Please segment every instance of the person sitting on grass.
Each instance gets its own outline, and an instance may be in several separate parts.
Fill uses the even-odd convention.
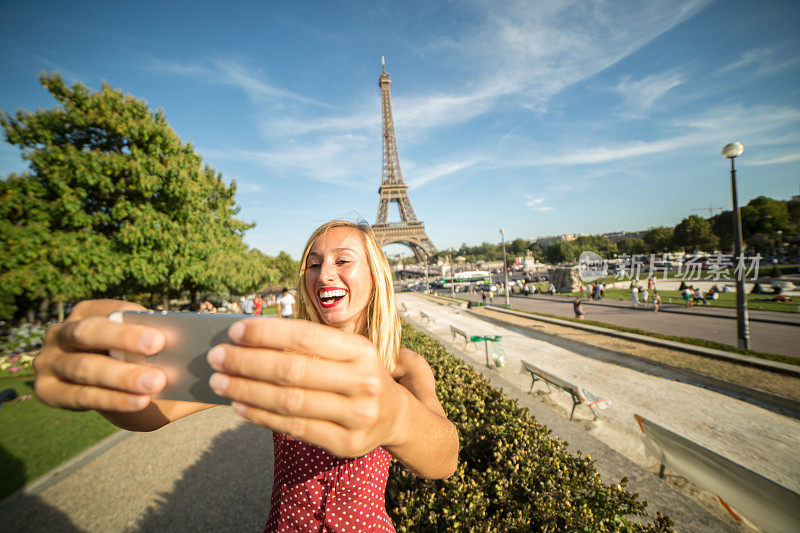
[[[425,359],[400,344],[400,322],[395,302],[391,270],[368,225],[334,220],[315,229],[302,254],[297,294],[297,320],[247,318],[234,323],[227,332],[233,343],[216,345],[208,353],[208,362],[217,371],[209,381],[216,394],[231,399],[236,414],[273,431],[275,462],[272,496],[266,530],[318,531],[343,529],[347,519],[349,529],[395,531],[385,508],[384,493],[392,457],[422,478],[447,478],[457,467],[459,443],[456,427],[448,420],[436,395],[434,375]],[[136,304],[111,299],[79,302],[65,322],[48,330],[41,354],[34,360],[36,396],[51,406],[74,410],[95,410],[120,428],[136,431],[150,431],[207,408],[210,404],[154,399],[151,395],[163,390],[167,378],[160,369],[116,360],[105,355],[111,349],[148,356],[160,352],[166,341],[160,330],[139,325],[112,322],[106,317],[113,312],[145,309]]]
[[[703,294],[702,290],[698,287],[694,292],[693,296],[695,301],[695,302],[700,301],[705,305],[709,305],[706,299]]]

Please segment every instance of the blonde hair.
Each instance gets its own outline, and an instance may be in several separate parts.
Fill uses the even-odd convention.
[[[300,274],[297,288],[298,318],[317,323],[323,322],[313,302],[313,295],[308,293],[305,278],[308,256],[312,246],[318,237],[326,233],[329,229],[342,227],[351,229],[358,232],[364,247],[373,287],[366,310],[366,329],[363,333],[377,348],[381,360],[389,372],[394,370],[399,353],[401,328],[399,316],[396,306],[392,274],[387,259],[379,246],[369,225],[365,223],[356,223],[335,219],[320,226],[310,236],[303,252],[300,264]]]

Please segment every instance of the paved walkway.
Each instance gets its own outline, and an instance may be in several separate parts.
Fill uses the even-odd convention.
[[[52,478],[29,494],[4,503],[0,513],[0,531],[27,532],[58,531],[120,532],[131,531],[162,532],[213,531],[262,532],[268,514],[273,472],[272,432],[244,421],[228,407],[217,407],[190,416],[151,433],[133,433],[92,457],[64,476],[58,474],[67,464],[56,469]]]
[[[734,310],[699,307],[694,307],[685,312],[661,312],[657,314],[648,309],[634,309],[630,302],[606,299],[599,305],[584,299],[585,319],[663,334],[698,338],[737,346],[737,328]],[[793,322],[797,325],[778,324],[750,321],[751,346],[752,350],[800,357],[800,316],[777,312],[762,312],[766,318],[776,316]],[[551,314],[566,317],[574,317],[572,299],[563,297],[539,296],[526,297],[512,295],[510,299],[512,308],[527,311]],[[481,296],[458,293],[459,298],[481,301]],[[505,302],[504,295],[496,294],[492,300],[495,305]],[[716,314],[730,314],[730,317],[706,316],[712,312]],[[667,305],[667,309],[681,308]]]

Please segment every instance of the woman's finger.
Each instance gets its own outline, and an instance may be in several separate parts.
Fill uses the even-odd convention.
[[[159,329],[139,325],[114,322],[102,316],[91,316],[80,320],[64,322],[58,329],[56,333],[59,345],[65,350],[75,349],[84,350],[88,349],[101,351],[116,350],[145,355],[153,355],[163,348],[165,341],[164,335]]]
[[[37,397],[45,403],[52,406],[74,410],[98,410],[122,412],[137,412],[145,408],[150,402],[149,395],[133,394],[87,385],[80,385],[63,381],[52,375],[38,377],[35,384],[35,392]]]
[[[328,421],[282,415],[263,410],[243,403],[235,402],[233,406],[237,413],[250,421],[291,437],[320,447],[332,454],[339,457],[360,457],[376,447],[370,443],[363,443],[354,438],[352,433],[337,424]]]
[[[52,361],[51,370],[56,376],[62,380],[82,385],[89,385],[131,393],[146,394],[160,392],[166,384],[166,377],[161,370],[131,363],[119,361],[103,355],[90,353],[76,353],[56,358]]]
[[[246,347],[228,344],[214,346],[208,355],[208,361],[214,369],[229,374],[280,385],[285,385],[308,389],[326,390],[343,394],[348,394],[366,384],[357,382],[358,378],[352,368],[341,362],[322,359],[314,359],[306,355],[271,349]]]
[[[354,409],[353,402],[344,396],[336,393],[291,387],[278,386],[268,383],[217,373],[210,378],[210,385],[217,394],[280,415],[326,420],[345,427],[354,427],[363,422],[368,415],[363,409]]]
[[[136,303],[110,299],[98,299],[96,300],[84,300],[75,305],[70,314],[68,320],[77,320],[91,316],[99,316],[106,317],[110,314],[117,311],[146,311],[146,308]]]
[[[298,320],[258,319],[244,319],[233,324],[228,331],[228,335],[235,343],[247,346],[290,350],[307,354],[318,355],[325,358],[350,361],[366,355],[375,353],[375,346],[363,336],[343,332],[329,326]]]

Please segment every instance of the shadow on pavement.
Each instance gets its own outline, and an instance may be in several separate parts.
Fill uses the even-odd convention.
[[[22,517],[16,517],[12,521],[2,516],[16,508],[25,508],[27,516],[34,517],[37,524],[46,524],[50,530],[70,533],[81,531],[73,523],[68,516],[59,510],[43,502],[36,496],[20,495],[10,495],[8,500],[3,500],[0,510],[0,532],[11,531],[17,532],[36,531],[41,531],[41,527],[32,525],[33,520],[29,521]],[[0,475],[4,482],[16,487],[25,485],[27,478],[25,474],[23,463],[0,446]]]
[[[273,445],[271,432],[253,424],[246,424],[221,434],[214,439],[211,445],[194,464],[185,471],[183,477],[176,481],[172,492],[155,494],[153,503],[133,529],[137,531],[222,531],[263,531],[269,511],[273,472]]]

